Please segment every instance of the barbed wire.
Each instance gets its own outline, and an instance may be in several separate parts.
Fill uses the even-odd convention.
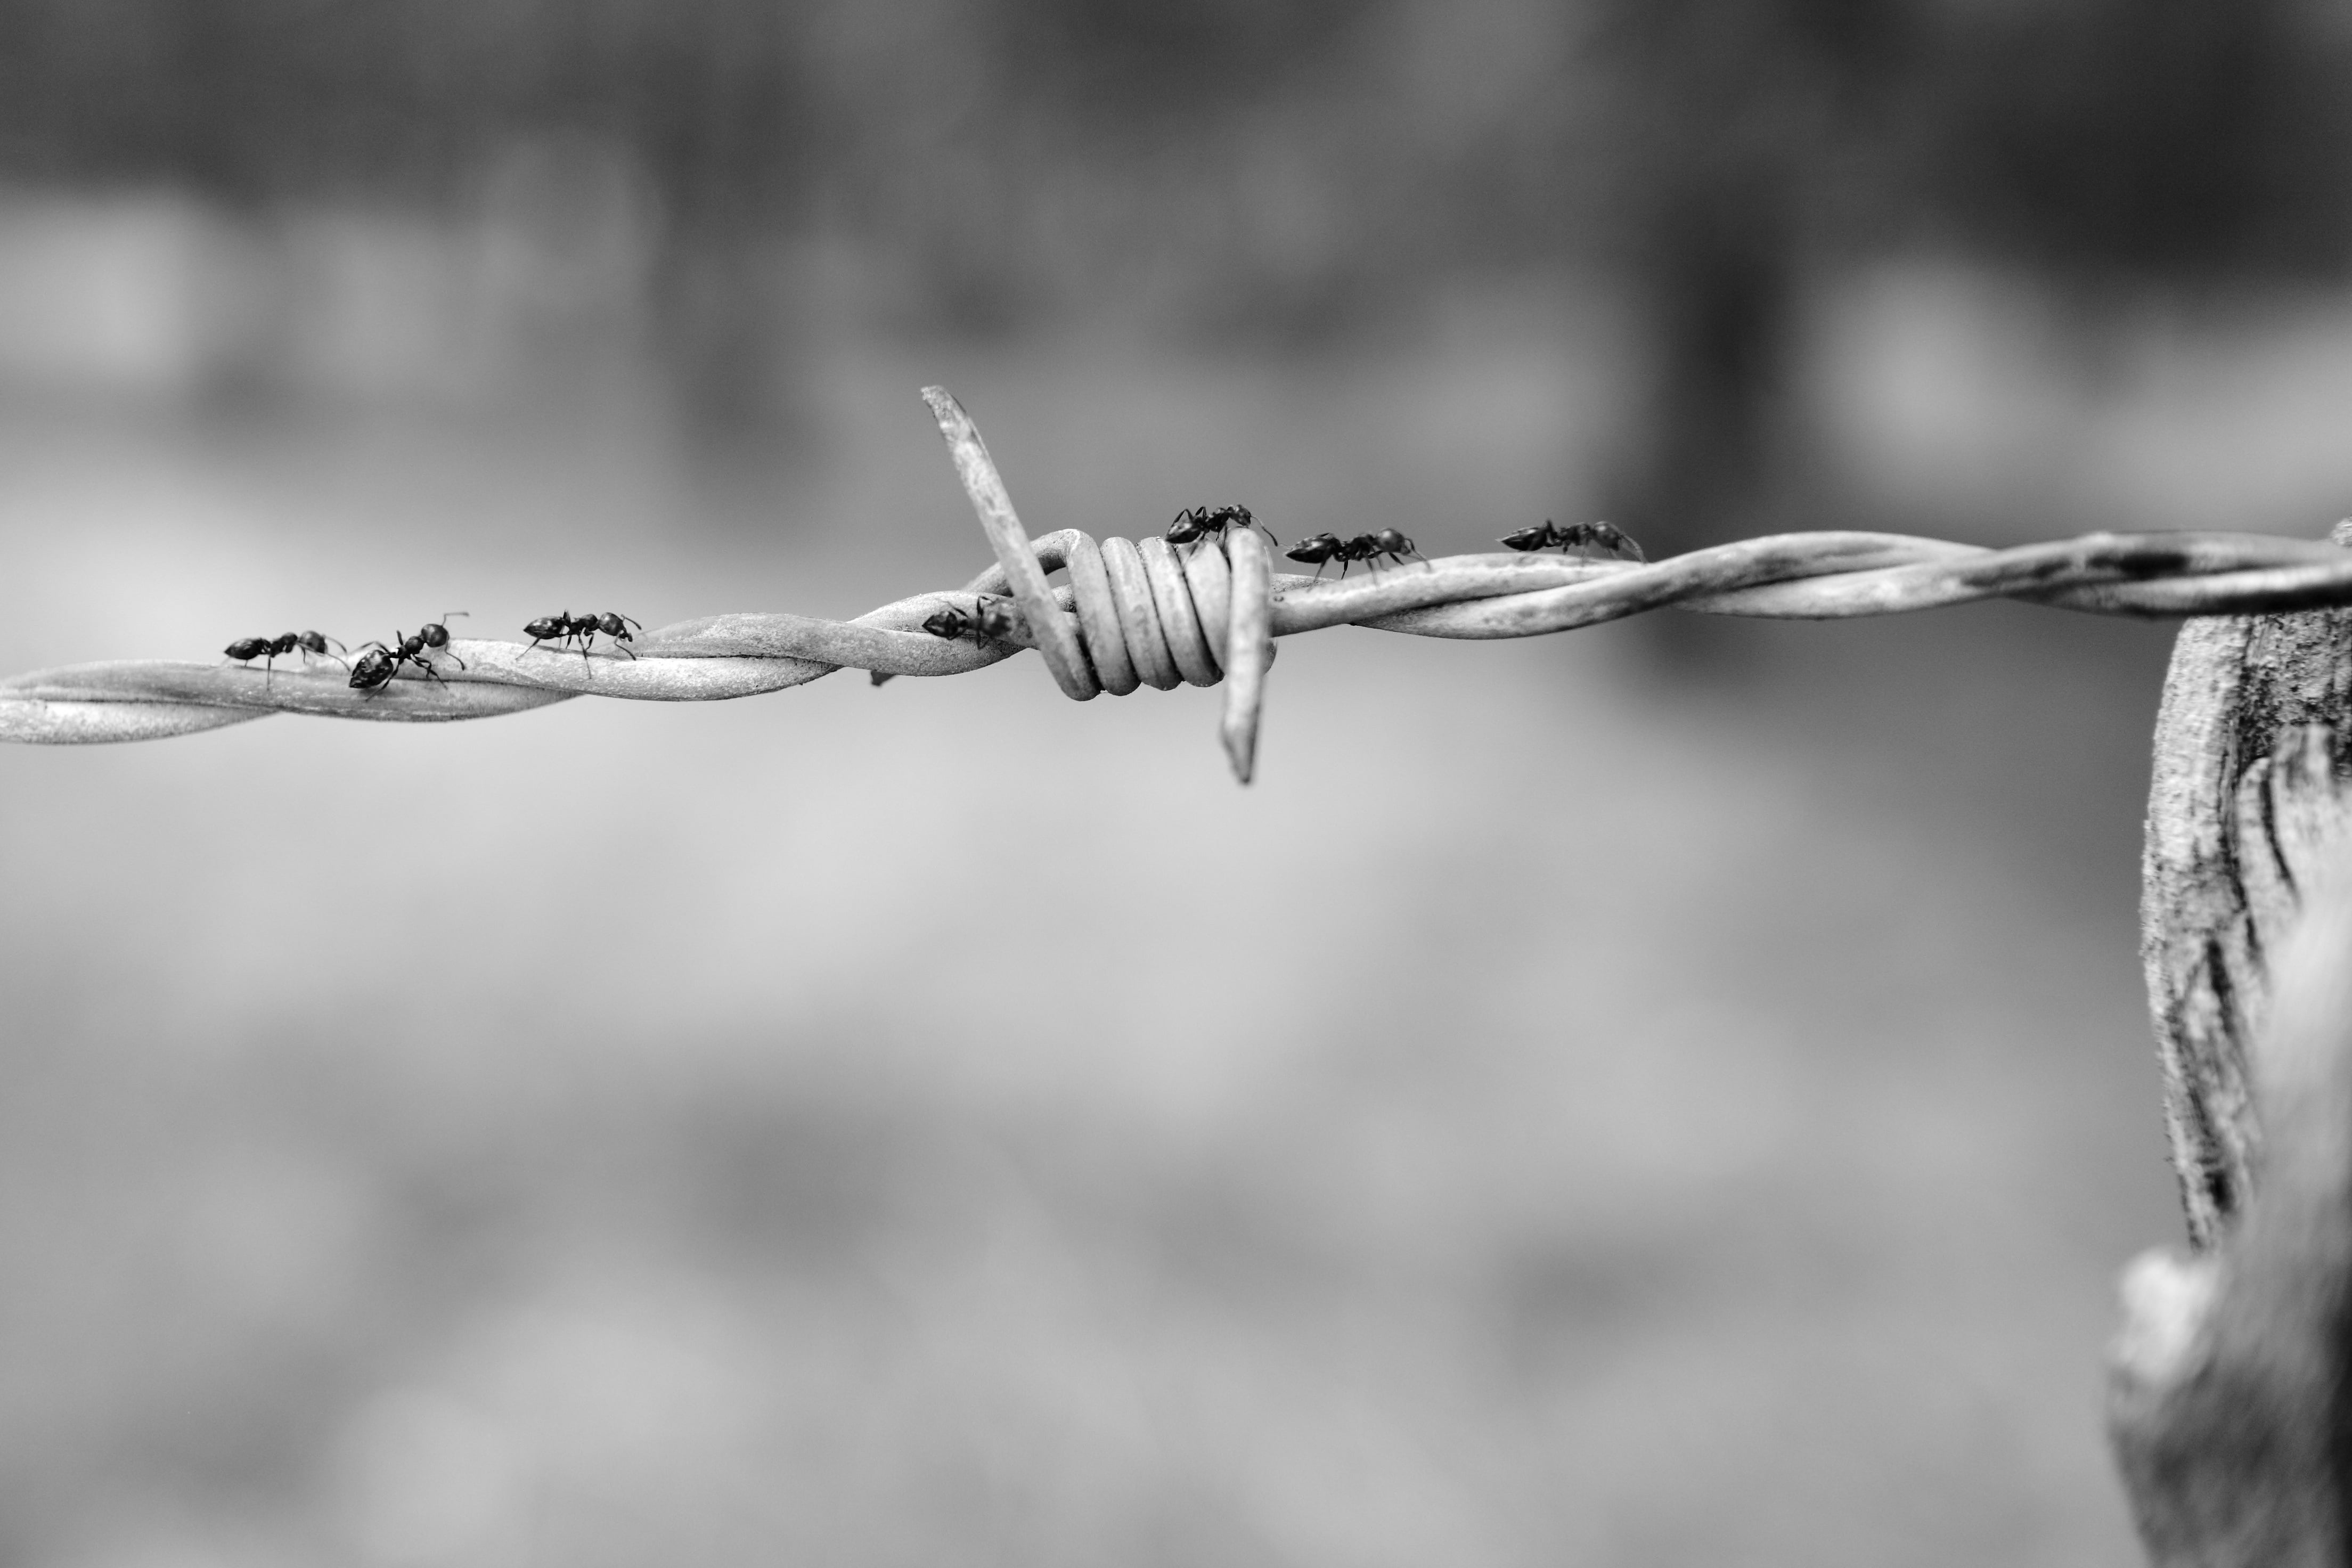
[[[1760,537],[1649,563],[1500,552],[1439,557],[1337,581],[1275,572],[1265,542],[1244,528],[1181,553],[1162,538],[1098,540],[1072,529],[1029,540],[974,424],[943,387],[924,390],[997,562],[960,589],[916,594],[845,622],[782,613],[706,616],[642,633],[626,654],[464,638],[420,654],[432,674],[400,669],[387,684],[355,689],[341,671],[173,661],[116,661],[60,668],[0,679],[0,740],[41,744],[162,739],[287,712],[388,721],[433,722],[494,717],[586,695],[643,700],[709,701],[781,690],[850,668],[875,678],[968,674],[1034,647],[1063,691],[1076,700],[1182,685],[1225,685],[1221,736],[1237,778],[1249,782],[1274,638],[1348,624],[1423,637],[1477,639],[1544,636],[1663,608],[1769,618],[1827,619],[1904,613],[1998,597],[2099,614],[2158,616],[2271,612],[2352,605],[2352,552],[2325,542],[2235,532],[2105,533],[2002,550],[1894,533],[1820,531]],[[944,609],[975,619],[982,595],[1014,601],[993,630],[945,638],[922,628]]]

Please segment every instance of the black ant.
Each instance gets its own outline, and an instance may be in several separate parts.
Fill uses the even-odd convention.
[[[328,653],[327,644],[331,641],[337,648],[349,652],[341,642],[314,630],[283,633],[275,637],[248,637],[237,639],[223,650],[227,658],[247,663],[254,657],[264,657],[266,671],[274,673],[274,659],[299,649],[307,656],[335,657]]]
[[[1197,543],[1212,536],[1222,536],[1228,527],[1257,528],[1266,532],[1270,541],[1274,539],[1272,532],[1256,521],[1247,506],[1225,505],[1214,508],[1202,507],[1188,509],[1179,513],[1165,533],[1166,542],[1171,546]]]
[[[1008,638],[1017,630],[1017,621],[1002,599],[983,594],[976,597],[973,612],[968,613],[951,606],[941,610],[926,618],[921,626],[932,635],[946,639],[961,637],[969,631],[985,638]]]
[[[523,627],[524,634],[533,638],[533,648],[542,641],[559,639],[567,644],[580,638],[584,659],[599,631],[614,640],[615,647],[634,659],[637,657],[628,644],[634,641],[628,627],[643,630],[642,624],[632,617],[611,612],[573,616],[567,610],[555,616],[534,619]]]
[[[1646,557],[1637,542],[1609,522],[1577,523],[1562,529],[1548,519],[1541,526],[1521,529],[1497,541],[1512,550],[1527,552],[1557,547],[1564,551],[1604,551],[1612,557],[1646,563]]]
[[[1377,572],[1379,560],[1384,557],[1401,563],[1409,556],[1429,564],[1411,539],[1391,527],[1343,541],[1329,532],[1318,534],[1293,546],[1286,553],[1289,559],[1318,565],[1317,576],[1332,559],[1341,562],[1343,579],[1351,563],[1362,561]]]
[[[404,664],[415,664],[428,679],[446,684],[425,652],[447,648],[450,638],[445,625],[438,621],[426,623],[415,635],[397,632],[392,644],[374,641],[361,646],[373,652],[363,652],[352,671],[351,687],[373,691],[388,684]],[[461,669],[467,668],[466,662],[453,652],[448,655]],[[463,612],[444,612],[444,620],[467,614]]]
[[[350,687],[371,690],[388,685],[404,664],[414,664],[430,679],[446,684],[429,658],[424,656],[422,636],[404,636],[396,632],[396,646],[373,642],[362,646],[364,650],[352,668]]]

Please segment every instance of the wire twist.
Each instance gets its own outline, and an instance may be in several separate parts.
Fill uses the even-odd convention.
[[[448,721],[516,712],[585,694],[643,700],[714,700],[783,689],[850,667],[887,678],[965,674],[1034,647],[1063,691],[1076,700],[1189,684],[1226,686],[1221,735],[1237,778],[1250,780],[1273,638],[1347,624],[1426,637],[1477,639],[1542,636],[1663,608],[1771,618],[1827,619],[1902,613],[1998,597],[2095,613],[2153,616],[2277,612],[2352,605],[2352,553],[2327,542],[2240,533],[2103,533],[2001,551],[1890,532],[1824,531],[1764,536],[1646,563],[1503,552],[1442,557],[1336,582],[1274,572],[1265,542],[1246,529],[1180,554],[1161,538],[1099,540],[1073,529],[1028,539],[974,425],[944,388],[924,390],[998,563],[959,590],[918,594],[845,622],[788,614],[729,614],[685,621],[641,634],[635,658],[467,638],[450,644],[466,667],[436,661],[438,680],[405,671],[375,690],[353,690],[341,675],[164,660],[87,664],[0,679],[0,740],[47,744],[146,740],[221,727],[280,711],[394,721]],[[1011,596],[1018,608],[1006,637],[941,638],[920,628],[943,607],[971,614],[980,595]]]

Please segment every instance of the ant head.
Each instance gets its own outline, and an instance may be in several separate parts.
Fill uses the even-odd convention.
[[[940,610],[921,622],[924,630],[938,637],[950,639],[961,637],[966,628],[967,619],[961,611],[952,608]]]

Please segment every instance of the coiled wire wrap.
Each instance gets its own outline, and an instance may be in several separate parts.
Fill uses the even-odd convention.
[[[925,391],[998,562],[958,591],[919,594],[845,622],[788,614],[729,614],[682,622],[641,634],[634,658],[467,638],[450,644],[467,668],[437,662],[441,681],[407,671],[375,691],[352,690],[342,673],[161,661],[108,662],[39,671],[0,680],[0,741],[69,743],[152,739],[220,727],[282,711],[394,721],[447,721],[520,711],[583,694],[646,700],[714,700],[779,690],[851,667],[887,677],[965,674],[1034,647],[1070,697],[1225,684],[1222,738],[1238,778],[1250,778],[1272,638],[1346,624],[1439,638],[1496,638],[1547,635],[1661,608],[1774,618],[1824,619],[1902,613],[1998,597],[2096,613],[2150,616],[2275,612],[2352,604],[2352,553],[2326,542],[2238,533],[2100,534],[2000,551],[1888,532],[1830,531],[1764,536],[1646,563],[1504,552],[1443,557],[1332,581],[1273,572],[1269,547],[1247,529],[1181,553],[1160,538],[1100,540],[1071,529],[1028,540],[971,421],[942,388]],[[978,595],[1010,596],[1018,607],[1008,637],[941,638],[921,630],[923,620],[950,606],[971,614]],[[1046,574],[1066,569],[1067,584],[1049,588]]]

